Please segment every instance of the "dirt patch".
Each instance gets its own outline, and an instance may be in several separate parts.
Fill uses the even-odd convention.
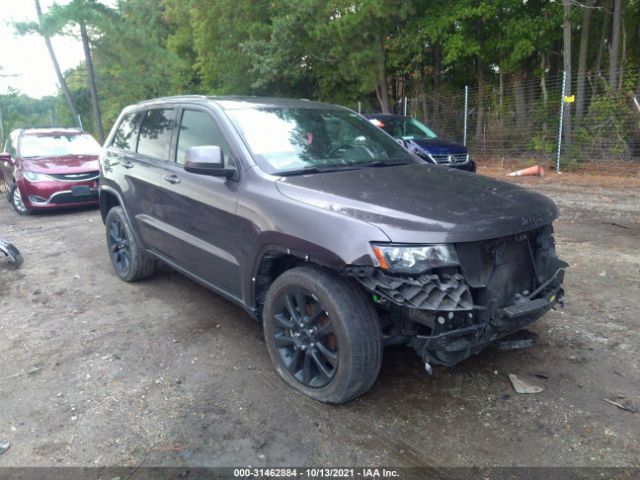
[[[6,202],[0,202],[0,236],[16,243],[26,260],[17,272],[0,260],[0,442],[10,442],[12,447],[0,456],[0,466],[49,465],[192,465],[376,465],[397,466],[540,465],[637,466],[640,449],[640,415],[611,404],[636,405],[640,402],[640,254],[640,190],[621,186],[548,179],[518,179],[524,185],[553,197],[563,214],[555,229],[560,256],[572,265],[566,277],[567,308],[549,313],[532,328],[538,339],[531,350],[506,352],[491,349],[451,369],[436,368],[430,377],[412,351],[402,348],[388,349],[378,382],[367,395],[342,407],[323,406],[292,391],[273,372],[258,324],[237,307],[167,268],[148,281],[126,285],[114,276],[106,252],[103,226],[96,209],[18,217]],[[533,379],[545,389],[538,394],[518,395],[507,378],[509,372]]]

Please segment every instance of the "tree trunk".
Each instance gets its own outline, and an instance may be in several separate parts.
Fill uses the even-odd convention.
[[[99,139],[100,143],[103,144],[105,139],[104,129],[103,128],[100,109],[97,94],[94,69],[92,61],[88,36],[85,23],[81,20],[80,25],[80,29],[86,64],[88,82],[88,86],[90,93],[95,126]]]
[[[426,88],[426,80],[424,72],[424,65],[421,65],[419,69],[420,74],[419,75],[420,90],[419,94],[421,102],[422,110],[422,117],[423,123],[427,124],[429,123],[428,106]]]
[[[578,77],[576,97],[576,123],[579,124],[583,116],[585,101],[584,95],[586,71],[587,65],[587,58],[591,20],[591,16],[595,0],[587,0],[585,4],[583,15],[581,35],[580,46],[578,72]]]
[[[621,26],[622,36],[622,51],[620,67],[620,76],[618,86],[619,90],[623,88],[624,72],[626,61],[626,29],[625,24],[626,23],[622,22],[622,28]]]
[[[598,82],[600,81],[602,72],[601,70],[602,60],[604,53],[608,31],[609,22],[607,5],[605,5],[603,9],[603,16],[602,26],[595,66],[593,70],[595,75],[595,79],[592,85],[592,96],[596,93]]]
[[[515,124],[518,129],[525,129],[526,107],[526,94],[524,90],[522,70],[519,70],[514,73],[512,80],[512,92],[514,100],[515,110]]]
[[[546,132],[548,127],[547,123],[548,113],[548,92],[546,84],[546,58],[544,54],[545,53],[541,53],[541,69],[540,86],[543,98],[543,119],[544,117],[543,126],[543,131]]]
[[[79,127],[80,127],[78,112],[65,79],[60,68],[49,37],[40,28],[40,32],[43,37],[56,74],[60,85],[62,89],[73,118],[73,122]],[[39,0],[35,0],[35,6],[40,27],[41,27],[41,22],[42,12]]]
[[[388,89],[384,45],[383,37],[379,34],[378,34],[376,39],[379,47],[378,62],[377,69],[378,67],[378,86],[377,88],[378,98],[383,113],[390,113],[389,94]]]
[[[622,8],[622,0],[614,0],[613,22],[612,31],[612,39],[610,52],[609,71],[609,88],[612,90],[617,90],[618,88],[617,80],[618,62],[620,39]]]
[[[571,72],[571,43],[572,29],[570,16],[571,0],[563,0],[564,19],[563,26],[563,67],[566,75],[565,84],[565,96],[571,96],[572,83]],[[565,110],[564,121],[564,137],[566,145],[571,145],[572,141],[571,112],[571,103],[565,103],[564,106]]]

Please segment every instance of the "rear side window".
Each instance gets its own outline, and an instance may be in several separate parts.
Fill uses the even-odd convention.
[[[127,115],[123,118],[113,139],[112,146],[125,150],[134,151],[137,133],[137,125],[140,114],[138,113],[132,113]]]
[[[138,153],[151,157],[163,160],[168,160],[172,133],[175,115],[175,110],[171,109],[154,109],[146,112],[141,125],[140,130],[137,148]]]
[[[186,154],[188,149],[195,146],[203,146],[214,145],[218,146],[222,149],[225,166],[228,166],[230,162],[230,151],[221,131],[210,115],[203,111],[191,110],[184,110],[178,136],[176,163],[180,164],[184,164]]]

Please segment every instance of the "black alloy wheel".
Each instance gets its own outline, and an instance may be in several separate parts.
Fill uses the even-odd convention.
[[[110,219],[108,227],[108,246],[114,268],[119,276],[124,277],[128,275],[131,264],[131,258],[130,241],[120,218],[114,217]]]
[[[275,310],[273,335],[280,360],[294,378],[306,386],[316,388],[325,387],[334,377],[338,367],[338,344],[333,324],[326,310],[317,298],[305,289],[299,287],[288,290],[281,295],[276,303]]]

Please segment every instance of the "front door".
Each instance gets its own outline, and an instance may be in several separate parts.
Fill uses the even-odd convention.
[[[237,240],[238,227],[236,213],[237,199],[240,181],[186,172],[183,167],[187,150],[193,146],[216,145],[221,147],[226,166],[236,168],[236,162],[232,159],[227,141],[212,114],[206,110],[193,107],[181,111],[172,161],[166,164],[161,184],[163,204],[172,206],[163,210],[163,221],[170,232],[167,254],[176,264],[207,283],[235,297],[240,297],[239,278],[239,246]]]

